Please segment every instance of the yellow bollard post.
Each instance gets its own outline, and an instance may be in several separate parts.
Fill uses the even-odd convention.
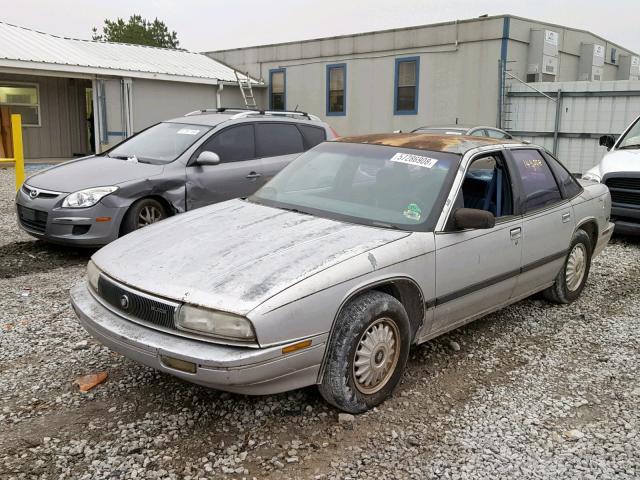
[[[21,114],[12,114],[11,117],[12,132],[15,167],[15,173],[16,191],[20,189],[25,179],[25,173],[24,158],[22,134]]]

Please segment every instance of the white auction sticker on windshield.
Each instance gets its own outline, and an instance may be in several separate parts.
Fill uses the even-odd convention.
[[[403,153],[396,153],[389,161],[419,166],[427,168],[432,168],[436,164],[438,160],[428,157],[411,154]]]
[[[183,128],[179,130],[178,129],[177,134],[188,135],[196,135],[200,133],[200,130],[196,129],[193,129]]]

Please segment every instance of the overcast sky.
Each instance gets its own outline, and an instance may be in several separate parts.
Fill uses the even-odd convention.
[[[493,15],[507,13],[588,30],[636,52],[640,52],[640,0],[486,0],[482,1],[462,0],[172,0],[0,0],[0,20],[62,36],[89,39],[93,25],[101,28],[105,18],[128,17],[132,14],[139,14],[150,19],[157,17],[165,22],[170,29],[177,32],[181,47],[194,51],[204,51],[289,41],[470,18],[485,14]]]

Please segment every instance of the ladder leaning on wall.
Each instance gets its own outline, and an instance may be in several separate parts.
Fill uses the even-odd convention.
[[[238,85],[244,101],[246,109],[256,109],[257,105],[253,94],[251,82],[251,78],[249,77],[248,72],[245,74],[239,74],[238,71],[234,70]]]

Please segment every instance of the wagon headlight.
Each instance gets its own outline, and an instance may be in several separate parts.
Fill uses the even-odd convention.
[[[94,262],[90,260],[87,266],[87,279],[88,283],[93,290],[97,292],[98,290],[98,282],[101,271],[95,264]]]
[[[210,335],[244,341],[255,340],[255,335],[252,325],[249,320],[243,317],[227,313],[186,305],[182,305],[179,310],[177,320],[177,326],[181,329]]]
[[[62,206],[64,208],[83,208],[90,207],[96,204],[104,197],[116,191],[119,188],[115,186],[106,186],[102,187],[96,187],[75,192],[68,195],[64,200]]]
[[[587,173],[582,176],[583,179],[598,182],[598,184],[601,180],[600,176],[594,173]]]

